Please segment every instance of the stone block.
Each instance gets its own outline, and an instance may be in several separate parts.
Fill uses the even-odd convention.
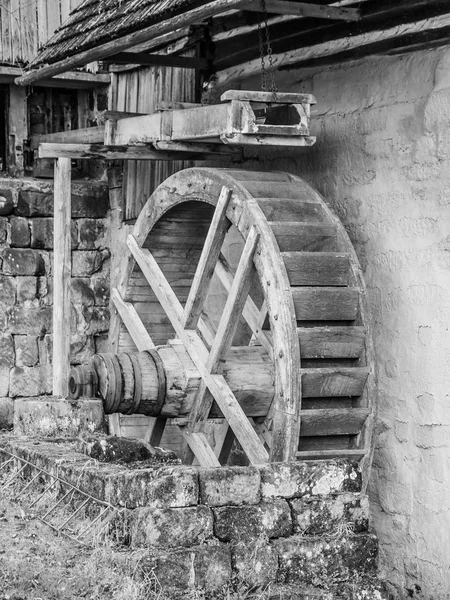
[[[10,367],[14,366],[15,362],[15,357],[14,344],[12,336],[8,334],[4,334],[0,336],[0,367]]]
[[[201,501],[208,506],[219,506],[249,504],[257,504],[260,500],[260,475],[258,469],[254,467],[222,467],[222,468],[202,470],[199,471]]]
[[[89,250],[100,249],[105,246],[106,236],[106,226],[104,221],[99,219],[81,219],[77,221],[78,227],[78,237],[79,243],[78,248],[81,250]]]
[[[334,582],[351,580],[357,575],[359,579],[365,575],[376,575],[378,546],[375,536],[366,534],[358,535],[343,535],[338,538],[334,537],[327,538],[323,537],[310,540],[306,537],[294,536],[287,539],[274,540],[272,543],[279,555],[279,568],[277,578],[278,582],[323,586],[331,586]]]
[[[14,200],[12,191],[10,189],[0,188],[0,215],[5,216],[12,214],[14,207]]]
[[[12,217],[10,220],[10,246],[18,248],[25,248],[30,246],[30,228],[29,224],[28,219],[21,217]]]
[[[147,506],[153,508],[176,508],[192,506],[196,506],[198,502],[198,474],[195,468],[179,466],[180,467],[165,467],[149,469],[143,469],[133,472],[125,472],[111,482],[111,487],[108,493],[111,502],[117,505],[132,508]]]
[[[203,506],[193,506],[195,507],[179,508],[155,509],[145,507],[132,510],[131,523],[131,546],[136,547],[177,547],[190,546],[202,543],[213,535],[213,516],[210,508]]]
[[[299,497],[320,496],[347,491],[359,492],[361,488],[361,473],[357,463],[343,460],[330,460],[326,461],[315,461],[288,463],[277,463],[260,467],[261,481],[261,490],[263,498],[281,497],[288,498]]]
[[[32,217],[53,216],[53,192],[44,192],[36,190],[30,190],[22,189],[19,193],[18,203],[14,214],[25,217]]]
[[[52,329],[52,308],[48,306],[30,306],[22,304],[14,306],[7,316],[7,325],[11,333],[16,334],[43,335]]]
[[[10,372],[10,368],[8,367],[0,367],[0,397],[4,397],[9,396],[9,390]]]
[[[14,405],[13,401],[9,398],[0,398],[0,430],[5,429],[9,429],[13,426]]]
[[[105,421],[102,401],[98,399],[80,400],[72,402],[56,397],[49,396],[37,398],[22,398],[15,400],[14,423],[14,431],[17,436],[65,436],[70,437],[76,436],[83,432],[93,433],[97,431],[103,432],[105,428]]]
[[[12,248],[8,249],[5,249],[2,254],[3,262],[2,268],[4,273],[16,276],[29,275],[41,275],[45,274],[45,265],[43,257],[39,251],[27,248]]]
[[[284,500],[276,499],[269,502],[262,502],[258,505],[240,506],[229,506],[214,508],[214,533],[221,541],[246,542],[260,538],[269,538],[286,536],[292,534],[292,522],[289,504]]]
[[[72,336],[70,347],[70,360],[71,364],[81,364],[90,360],[95,353],[95,347],[93,337],[92,335],[84,336],[77,335],[75,340]],[[50,344],[50,348],[53,346]]]
[[[31,237],[31,248],[52,250],[54,246],[54,242],[53,238],[54,226],[53,218],[49,217],[37,217],[39,218],[34,218],[30,221]],[[76,221],[71,221],[71,250],[77,249],[78,245],[78,229]]]
[[[14,398],[19,397],[39,396],[45,394],[50,394],[52,391],[52,371],[48,364],[39,366],[27,367],[16,367],[11,369],[10,378],[10,388],[9,395]]]
[[[16,278],[8,277],[4,276],[0,276],[0,314],[2,317],[2,326],[3,324],[3,319],[6,312],[9,309],[14,305],[16,298]],[[1,258],[0,260],[0,266],[1,264]]]
[[[42,277],[42,276],[38,278],[37,287],[38,296],[44,304],[49,305],[53,304],[53,279],[49,277]]]
[[[0,244],[7,244],[10,232],[10,227],[8,219],[5,217],[0,217]]]
[[[105,278],[101,277],[96,277],[91,279],[91,286],[94,296],[95,305],[100,306],[108,306],[110,299],[110,289],[109,280]]]
[[[90,306],[94,305],[95,301],[95,295],[93,291],[90,286],[90,278],[72,277],[70,284],[71,286],[71,303],[83,306]]]
[[[107,185],[104,183],[92,181],[84,181],[82,182],[73,182],[72,187],[72,214],[73,218],[88,218],[97,219],[106,217],[109,209],[109,191]]]
[[[33,276],[25,276],[17,278],[17,302],[21,303],[27,301],[31,301],[38,297],[38,278]]]
[[[342,531],[361,533],[368,530],[369,506],[367,496],[353,493],[345,493],[317,499],[294,499],[290,501],[295,532],[305,535],[319,535],[336,533]]]
[[[53,249],[53,218],[35,218],[31,220],[31,248],[48,249]]]
[[[232,561],[234,569],[237,573],[238,579],[249,586],[266,586],[276,580],[278,565],[278,554],[272,546],[268,545],[266,539],[262,538],[248,544],[240,543],[233,546],[232,553]]]
[[[232,574],[230,551],[226,545],[222,544],[208,545],[207,544],[179,550],[155,551],[150,552],[147,557],[142,557],[140,561],[140,567],[144,573],[150,573],[157,579],[162,590],[167,591],[168,597],[176,599],[176,593],[191,591],[194,598],[196,588],[207,591],[218,591],[230,582]]]
[[[109,197],[107,185],[103,183],[90,181],[91,182],[73,182],[71,198],[72,206],[72,214],[73,218],[104,218],[107,214],[109,206]],[[34,187],[21,189],[19,193],[18,204],[16,208],[15,213],[20,216],[33,217],[49,217],[54,215],[53,185],[41,184]]]
[[[24,335],[14,335],[14,340],[16,359],[16,366],[20,367],[27,366],[34,366],[39,362],[38,343],[37,337]]]
[[[110,254],[108,250],[96,251],[92,250],[82,251],[77,250],[77,251],[72,252],[72,277],[89,277],[102,270],[104,264],[109,258]]]
[[[93,306],[95,307],[82,307],[82,315],[86,323],[86,328],[85,333],[95,335],[99,333],[103,333],[109,331],[110,313],[108,307]]]

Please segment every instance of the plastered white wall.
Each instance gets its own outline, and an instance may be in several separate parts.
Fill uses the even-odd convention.
[[[312,127],[319,140],[313,148],[297,150],[269,150],[247,162],[246,167],[285,170],[300,175],[317,187],[342,220],[355,246],[364,271],[371,303],[379,395],[374,438],[374,459],[370,484],[372,523],[379,537],[381,574],[388,582],[395,597],[442,600],[450,597],[450,64],[450,47],[404,55],[368,58],[356,63],[305,71],[291,70],[277,77],[280,91],[312,92],[318,100]],[[243,82],[242,88],[258,89],[259,81]]]

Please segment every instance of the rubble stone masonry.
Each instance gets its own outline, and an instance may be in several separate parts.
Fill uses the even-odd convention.
[[[15,398],[46,395],[52,392],[51,369],[52,351],[52,283],[53,239],[53,182],[30,179],[0,179],[0,429],[12,424]],[[72,184],[72,226],[71,233],[72,255],[71,304],[71,362],[78,365],[94,353],[104,351],[109,324],[109,228],[108,219],[109,205],[108,188],[105,183],[94,181],[80,181]]]

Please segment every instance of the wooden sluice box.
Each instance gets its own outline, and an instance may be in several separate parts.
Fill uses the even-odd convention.
[[[131,116],[117,119],[107,119],[105,131],[105,146],[120,146],[140,144],[154,144],[157,149],[166,150],[167,146],[163,142],[201,142],[234,145],[311,146],[316,138],[309,133],[310,106],[315,103],[315,98],[309,94],[258,92],[230,90],[221,95],[222,104],[209,105],[183,105],[179,103],[162,105],[157,113],[149,115]]]

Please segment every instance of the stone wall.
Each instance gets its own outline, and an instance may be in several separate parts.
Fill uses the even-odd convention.
[[[247,160],[247,167],[285,170],[302,176],[318,189],[343,222],[354,244],[363,268],[371,302],[379,394],[374,443],[375,450],[370,485],[372,521],[380,542],[382,574],[390,583],[394,597],[448,598],[450,593],[450,460],[450,316],[450,48],[440,48],[406,55],[369,58],[349,64],[302,71],[291,70],[278,75],[278,86],[281,91],[311,92],[318,98],[311,127],[319,139],[313,148],[294,151],[267,151],[256,160]],[[243,82],[242,87],[258,89],[259,81]]]
[[[0,428],[12,424],[14,398],[51,394],[52,328],[53,182],[22,179],[0,179]],[[71,301],[72,306],[71,325],[71,361],[77,365],[94,353],[104,351],[109,323],[109,229],[108,216],[109,206],[108,189],[105,183],[84,181],[72,183],[72,228],[71,232],[72,256]]]
[[[376,575],[377,555],[377,539],[368,530],[368,501],[361,491],[362,477],[357,465],[347,461],[331,461],[280,463],[258,467],[228,467],[209,469],[157,462],[139,466],[95,461],[79,451],[90,444],[83,441],[57,438],[56,442],[0,438],[0,462],[5,459],[1,452],[3,448],[51,473],[57,472],[62,479],[121,509],[116,525],[115,539],[139,552],[139,568],[157,580],[167,598],[181,598],[178,592],[197,591],[200,598],[207,592],[222,591],[229,585],[239,583],[242,589],[257,588],[262,592],[268,585],[295,586],[293,594],[274,594],[272,599],[297,600],[323,599],[382,600]],[[225,594],[212,597],[223,598],[230,597]]]

